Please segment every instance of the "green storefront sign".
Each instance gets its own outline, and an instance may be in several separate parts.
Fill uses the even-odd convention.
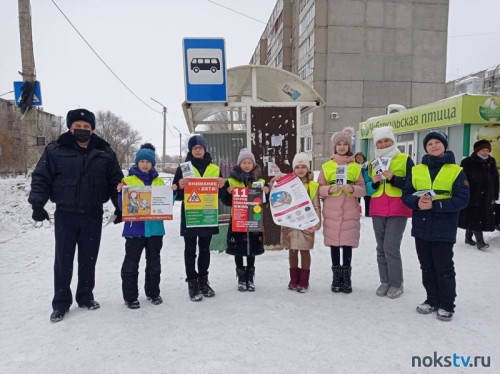
[[[380,127],[389,126],[393,127],[395,133],[400,133],[409,132],[432,128],[443,127],[467,123],[472,124],[482,124],[495,123],[500,121],[500,97],[496,96],[471,95],[463,94],[422,106],[406,110],[402,112],[371,118],[366,121],[359,124],[359,131],[360,139],[367,139],[372,137],[372,129]]]

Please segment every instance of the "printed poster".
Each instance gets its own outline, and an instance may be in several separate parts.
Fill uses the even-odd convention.
[[[170,186],[124,186],[122,190],[122,220],[125,222],[141,221],[158,220],[173,220],[173,192]]]
[[[270,193],[271,211],[274,222],[278,225],[303,230],[315,226],[319,221],[318,217],[310,199],[309,195],[301,180],[295,174],[287,174],[274,184]]]
[[[218,195],[219,187],[218,178],[186,178],[187,184],[184,190],[184,202],[186,225],[187,228],[198,227],[218,227]]]
[[[263,196],[263,192],[262,188],[235,187],[232,192],[232,221],[231,223],[232,231],[237,232],[261,232],[263,225],[262,212]]]

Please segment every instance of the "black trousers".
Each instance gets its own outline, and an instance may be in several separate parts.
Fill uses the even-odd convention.
[[[212,236],[184,236],[185,246],[184,256],[185,262],[185,268],[187,280],[191,280],[196,279],[200,276],[204,276],[208,275],[208,270],[210,263],[210,251],[209,249]],[[198,273],[196,270],[196,250],[198,244],[199,252],[197,264],[198,266]]]
[[[235,261],[236,267],[240,267],[238,268],[244,267],[244,256],[235,255]],[[255,267],[255,256],[245,256],[247,259],[247,267],[250,268]]]
[[[102,210],[88,213],[83,213],[67,212],[56,209],[55,214],[55,251],[54,274],[54,296],[52,302],[53,310],[68,310],[72,303],[72,293],[70,288],[73,272],[73,266],[76,247],[78,244],[78,281],[75,299],[78,304],[86,303],[94,299],[93,291],[95,284],[95,267],[99,250],[102,228]]]
[[[123,296],[125,301],[135,301],[138,297],[138,284],[139,264],[142,254],[144,248],[145,250],[146,263],[145,276],[145,293],[147,297],[156,297],[160,295],[161,263],[161,258],[160,253],[162,248],[163,236],[154,236],[150,237],[142,237],[126,238],[125,251],[125,256],[121,270]]]
[[[455,304],[454,303],[456,295],[456,285],[455,272],[453,258],[453,249],[454,243],[433,241],[426,241],[421,239],[415,238],[416,248],[422,272],[422,282],[427,294],[427,302],[432,305],[439,307],[454,313]]]
[[[352,246],[342,246],[343,250],[343,266],[351,266],[352,252]],[[336,246],[331,246],[331,255],[332,265],[335,266],[340,266],[340,248],[342,247]]]

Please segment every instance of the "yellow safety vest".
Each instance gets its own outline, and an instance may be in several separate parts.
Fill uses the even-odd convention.
[[[144,182],[139,178],[135,175],[124,177],[123,180],[127,186],[143,186]],[[152,186],[160,186],[164,185],[164,181],[159,177],[156,177],[152,182]]]
[[[316,194],[319,188],[319,183],[314,181],[309,181],[307,185],[306,183],[306,188],[308,191],[311,201],[313,201]]]
[[[337,168],[338,164],[335,161],[331,160],[322,165],[322,170],[326,181],[327,181],[328,185],[332,185],[336,184],[336,180]],[[354,162],[350,162],[347,166],[347,184],[354,185],[358,179],[360,175],[362,170],[361,166]],[[344,191],[340,190],[330,195],[334,197],[338,196]]]
[[[406,168],[407,162],[409,155],[402,153],[400,153],[392,159],[388,169],[396,176],[401,177],[406,177]],[[395,187],[389,182],[388,183],[385,179],[381,180],[378,189],[370,196],[374,197],[378,197],[382,196],[384,190],[386,194],[391,197],[402,197],[402,189]],[[370,177],[373,178],[374,174],[374,170],[370,166]]]
[[[220,177],[220,170],[218,166],[214,164],[210,163],[205,170],[205,171],[202,177],[201,175],[197,169],[193,166],[193,170],[196,177],[216,178]]]
[[[245,187],[244,183],[234,178],[229,178],[228,181],[230,186],[233,187]],[[265,184],[265,180],[261,178],[256,181],[257,182],[261,182],[264,187]]]
[[[454,164],[444,164],[432,182],[431,179],[428,166],[424,164],[420,164],[412,168],[412,184],[416,191],[429,190],[433,190],[436,195],[432,200],[447,199],[452,197],[452,190],[453,184],[463,168]]]

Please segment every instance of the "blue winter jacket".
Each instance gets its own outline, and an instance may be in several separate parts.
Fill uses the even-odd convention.
[[[124,226],[122,236],[125,237],[140,237],[163,236],[165,235],[164,223],[160,220],[154,220],[152,221],[146,221],[124,222]],[[154,169],[146,173],[142,172],[134,165],[129,171],[129,176],[134,175],[136,176],[147,186],[151,185],[154,179],[159,177],[158,172]],[[122,207],[122,198],[120,193],[119,198],[119,206]]]
[[[413,185],[411,174],[407,177],[402,197],[403,203],[413,210],[411,235],[414,237],[428,241],[439,241],[455,243],[457,231],[459,214],[461,210],[465,208],[469,201],[470,193],[468,183],[463,169],[454,181],[452,188],[452,196],[448,199],[442,199],[433,201],[433,207],[429,210],[419,210],[418,205],[419,197],[411,195],[416,192]],[[446,151],[443,157],[434,157],[427,155],[423,156],[422,163],[428,166],[431,179],[433,181],[443,165],[455,163],[455,157],[451,151]]]

